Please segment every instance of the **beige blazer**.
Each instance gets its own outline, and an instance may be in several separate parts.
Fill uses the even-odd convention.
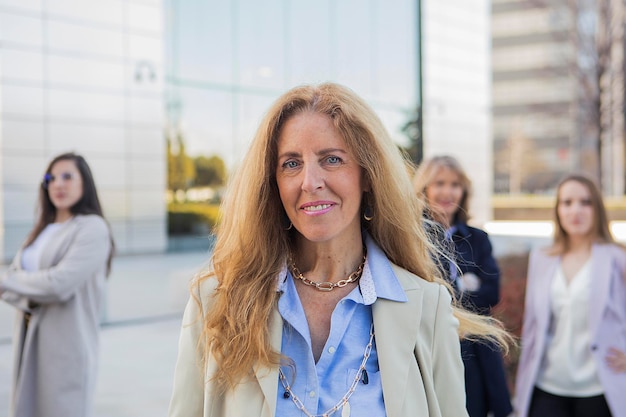
[[[451,298],[445,287],[438,284],[428,282],[394,265],[393,270],[404,289],[408,299],[405,303],[379,299],[372,306],[376,340],[386,413],[388,417],[411,417],[418,416],[441,417],[467,417],[465,406],[464,370],[460,354],[460,345],[457,331],[459,322],[453,316],[450,304]],[[199,319],[200,305],[191,297],[184,315],[180,337],[173,392],[169,412],[169,417],[270,417],[275,415],[278,385],[278,369],[255,368],[253,377],[225,394],[218,393],[210,380],[216,369],[217,363],[210,357],[205,370],[201,369],[198,345],[202,323]],[[277,309],[271,319],[270,329],[273,348],[278,352],[281,347],[283,321]],[[203,282],[196,296],[202,303],[201,307],[205,312],[211,305],[211,296],[216,285],[215,278]]]

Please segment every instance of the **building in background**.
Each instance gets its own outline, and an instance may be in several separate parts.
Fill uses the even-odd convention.
[[[11,258],[32,227],[38,188],[47,163],[56,154],[73,151],[84,154],[93,170],[105,214],[110,222],[119,253],[163,251],[166,247],[164,190],[165,166],[163,91],[163,8],[160,0],[0,0],[0,262]]]
[[[166,0],[166,75],[167,123],[172,137],[183,136],[188,154],[220,155],[230,168],[236,165],[252,138],[264,112],[279,95],[296,85],[331,80],[347,85],[368,101],[381,117],[399,145],[407,146],[407,139],[401,129],[416,108],[419,93],[417,3],[413,0],[398,0],[387,2],[381,0],[310,1],[270,0],[260,2],[249,0],[216,2],[208,0]]]
[[[412,147],[404,129],[422,108],[424,156],[447,153],[458,157],[472,176],[477,196],[472,212],[479,223],[490,218],[491,172],[489,54],[489,2],[419,0],[349,0],[343,1],[235,0],[218,2],[199,0],[0,0],[0,262],[11,258],[33,224],[37,188],[47,160],[58,153],[72,150],[85,155],[93,169],[106,214],[112,225],[119,253],[159,252],[166,249],[166,137],[183,137],[186,152],[192,155],[218,155],[231,167],[236,166],[265,110],[276,97],[294,85],[332,80],[350,86],[373,106],[399,146]]]
[[[494,190],[496,194],[552,193],[560,177],[570,171],[584,171],[598,180],[606,196],[622,196],[624,192],[624,16],[624,0],[494,0],[492,4],[493,95]]]
[[[261,3],[250,0],[217,3],[209,0],[167,0],[166,5],[166,73],[167,121],[171,137],[183,136],[188,154],[218,154],[231,166],[235,165],[250,141],[263,113],[277,96],[295,85],[332,80],[349,86],[368,101],[379,115],[399,146],[412,146],[403,128],[416,117],[417,108],[423,109],[422,127],[425,157],[445,153],[458,157],[472,176],[475,186],[472,213],[479,224],[491,218],[492,160],[490,105],[490,10],[488,1],[382,0],[309,1],[269,0]],[[420,50],[420,32],[422,37],[423,55]]]
[[[490,69],[491,56],[490,43],[490,1],[484,0],[422,0],[423,92],[424,157],[442,154],[449,154],[457,157],[472,180],[473,196],[471,200],[470,214],[474,223],[480,225],[492,218],[491,202],[493,178],[492,168],[491,107],[491,92]]]

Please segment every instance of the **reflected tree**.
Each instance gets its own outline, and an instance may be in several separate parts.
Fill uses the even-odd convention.
[[[167,177],[168,189],[173,191],[182,190],[186,190],[193,185],[194,179],[196,175],[196,171],[193,159],[188,156],[186,152],[184,141],[182,134],[178,131],[173,139],[168,132],[166,135],[168,179]]]
[[[409,155],[410,159],[416,164],[420,164],[423,159],[423,134],[422,136],[423,129],[422,110],[421,106],[417,106],[416,109],[410,112],[407,122],[402,126],[401,131],[406,135],[409,140],[410,145],[406,148],[402,149]]]

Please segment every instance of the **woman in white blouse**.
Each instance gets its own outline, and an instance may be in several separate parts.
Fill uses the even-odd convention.
[[[569,175],[558,185],[555,212],[556,223],[554,243],[548,248],[534,251],[530,257],[522,338],[522,350],[516,382],[516,408],[519,417],[561,416],[566,417],[626,417],[626,250],[615,242],[609,231],[607,216],[599,190],[591,180],[581,175]]]
[[[0,298],[18,308],[13,343],[14,347],[13,388],[9,416],[14,417],[88,417],[92,415],[92,406],[96,377],[99,325],[106,279],[110,266],[113,244],[108,225],[104,219],[91,172],[84,158],[71,152],[55,157],[46,170],[39,194],[38,220],[6,274],[0,278]]]

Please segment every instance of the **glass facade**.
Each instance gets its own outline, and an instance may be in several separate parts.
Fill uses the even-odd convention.
[[[369,102],[382,119],[393,138],[399,145],[410,146],[402,128],[416,109],[419,99],[418,46],[418,2],[414,0],[397,0],[390,3],[379,0],[312,1],[267,0],[262,2],[250,0],[217,1],[203,0],[165,0],[166,76],[166,117],[170,131],[182,134],[188,155],[219,155],[231,167],[245,151],[263,114],[280,94],[296,85],[335,81],[350,87]]]

